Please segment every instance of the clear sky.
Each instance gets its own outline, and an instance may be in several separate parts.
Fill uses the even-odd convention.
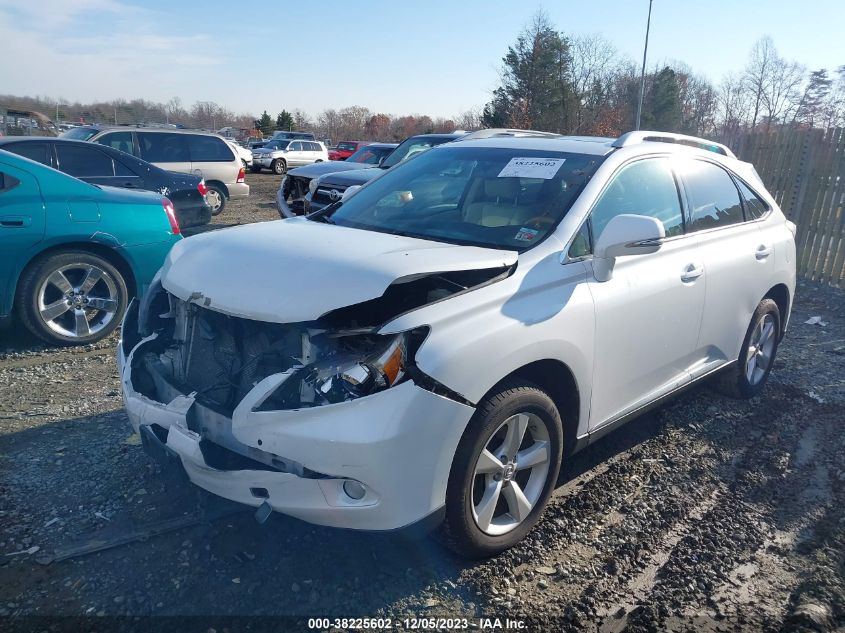
[[[162,102],[178,95],[186,106],[197,100],[212,100],[237,112],[301,108],[312,115],[326,108],[360,105],[391,114],[413,113],[448,116],[483,104],[496,86],[502,55],[541,6],[556,27],[567,33],[602,34],[635,61],[641,57],[648,0],[510,0],[335,0],[240,2],[229,0],[145,0],[0,0],[0,94],[38,95],[84,101],[139,97]],[[743,66],[754,40],[771,34],[780,53],[813,69],[845,65],[845,0],[654,0],[648,65],[679,59],[714,81]]]

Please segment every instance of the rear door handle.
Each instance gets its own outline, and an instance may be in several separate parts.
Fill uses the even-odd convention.
[[[23,228],[31,225],[31,217],[27,216],[2,216],[0,219],[0,226],[7,228]]]
[[[690,282],[694,281],[701,276],[704,272],[704,266],[693,263],[689,263],[684,269],[681,275],[681,282]]]
[[[765,259],[772,254],[773,250],[771,247],[764,244],[761,244],[757,249],[755,253],[756,259],[761,260]]]

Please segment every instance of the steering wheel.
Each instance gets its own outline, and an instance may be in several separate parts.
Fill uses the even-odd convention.
[[[528,225],[536,225],[541,229],[540,225],[546,225],[546,227],[550,227],[554,223],[555,219],[548,216],[544,215],[542,216],[536,216],[530,219],[525,223]]]

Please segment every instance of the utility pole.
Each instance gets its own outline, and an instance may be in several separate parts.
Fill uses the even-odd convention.
[[[649,0],[649,7],[645,40],[641,76],[641,84],[636,119],[636,130],[640,130],[642,109],[644,96],[645,80],[645,74],[648,44],[650,25],[650,20],[653,0]]]

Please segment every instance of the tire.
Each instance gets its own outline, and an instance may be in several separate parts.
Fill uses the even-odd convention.
[[[271,169],[275,174],[279,175],[283,175],[286,171],[286,162],[282,159],[274,159],[271,164]]]
[[[246,170],[250,167],[245,159],[241,159],[242,165],[245,171]]]
[[[474,559],[492,556],[509,548],[524,538],[538,521],[556,484],[562,457],[563,433],[560,415],[551,398],[536,385],[523,381],[503,383],[479,405],[460,441],[450,472],[447,488],[445,518],[436,537],[447,547],[463,557]],[[498,458],[503,454],[512,454],[514,445],[506,446],[512,432],[522,427],[526,429],[517,455],[542,457],[542,448],[537,442],[545,442],[545,461],[528,468],[519,466],[519,460],[503,459],[496,461],[483,457],[483,453]],[[522,498],[530,502],[530,509],[522,504],[523,517],[514,516],[510,509],[522,492]]]
[[[781,316],[777,304],[772,300],[767,298],[760,302],[754,312],[742,344],[737,362],[719,376],[716,385],[717,389],[726,395],[740,399],[752,398],[761,392],[767,381],[774,363],[781,336]],[[770,332],[761,343],[761,339],[766,331]]]
[[[216,216],[223,212],[226,205],[226,195],[224,190],[219,185],[213,184],[207,184],[208,192],[206,196],[207,203],[211,210],[212,216]]]
[[[103,257],[81,250],[70,250],[50,254],[32,262],[21,275],[16,296],[18,316],[25,327],[35,335],[48,343],[63,345],[88,344],[101,340],[113,332],[121,322],[128,303],[127,285],[120,271]]]
[[[250,169],[252,173],[257,173],[261,172],[262,168],[260,165],[257,165],[253,164],[253,165]]]

